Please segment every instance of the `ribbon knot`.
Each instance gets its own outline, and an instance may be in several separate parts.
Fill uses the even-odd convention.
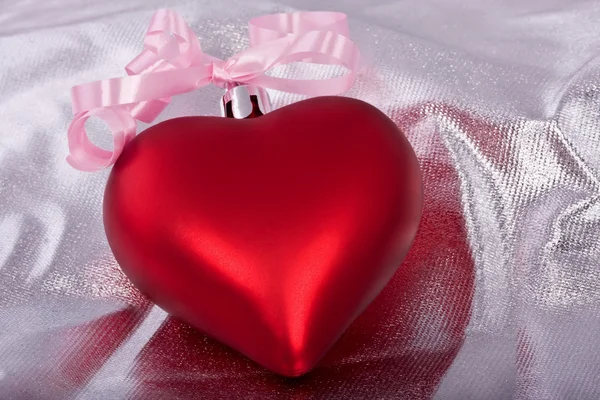
[[[227,69],[227,62],[220,60],[216,60],[212,62],[212,75],[211,79],[213,84],[221,88],[225,89],[229,86],[235,82],[231,75]]]
[[[226,89],[233,83],[250,84],[270,89],[311,96],[342,94],[353,85],[360,55],[357,47],[348,37],[346,14],[331,12],[304,12],[268,15],[252,19],[249,24],[250,47],[225,61],[210,56],[202,52],[198,39],[180,15],[170,10],[159,10],[153,15],[144,40],[144,50],[125,67],[128,76],[83,84],[73,87],[71,93],[74,118],[68,129],[69,156],[66,161],[75,168],[84,171],[96,171],[114,164],[125,146],[136,135],[136,120],[151,123],[169,103],[172,96],[195,90],[211,83]],[[319,80],[300,80],[274,77],[264,74],[270,69],[293,62],[309,62],[343,66],[348,70],[344,75]],[[92,116],[99,117],[107,123],[113,135],[113,152],[94,146],[87,136],[84,125],[86,120]]]

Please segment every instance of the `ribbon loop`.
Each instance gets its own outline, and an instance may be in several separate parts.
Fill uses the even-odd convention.
[[[284,13],[272,15],[267,15],[251,19],[249,23],[249,37],[251,46],[255,46],[272,41],[291,34],[297,35],[316,30],[335,32],[344,36],[349,37],[349,32],[346,14],[337,12],[297,12],[295,13]]]
[[[94,171],[114,165],[126,144],[136,135],[136,120],[151,123],[169,103],[172,96],[191,91],[212,83],[219,87],[226,88],[233,84],[251,84],[277,90],[312,96],[340,94],[349,89],[354,81],[360,53],[348,36],[348,26],[345,14],[332,12],[304,12],[270,15],[252,19],[249,23],[249,31],[251,47],[226,60],[220,60],[203,53],[197,37],[179,14],[170,10],[159,10],[153,16],[144,39],[144,50],[125,67],[128,76],[79,85],[72,88],[72,102],[74,118],[68,130],[69,154],[67,160],[74,168],[84,171]],[[269,76],[264,73],[275,67],[293,62],[309,62],[343,66],[348,71],[341,76],[316,80],[296,80]],[[98,148],[88,139],[84,126],[86,120],[92,116],[96,116],[104,120],[112,131],[114,148],[112,152]]]

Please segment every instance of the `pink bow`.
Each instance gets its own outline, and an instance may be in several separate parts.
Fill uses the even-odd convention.
[[[68,129],[68,139],[70,154],[67,158],[68,163],[75,168],[84,171],[95,171],[113,165],[126,145],[136,134],[136,120],[152,122],[168,104],[172,96],[195,90],[211,83],[224,88],[235,83],[243,83],[293,93],[313,96],[341,94],[353,85],[359,60],[359,52],[356,46],[348,37],[348,26],[345,14],[332,12],[304,12],[268,15],[252,19],[249,24],[249,31],[251,47],[224,61],[202,53],[198,39],[180,15],[170,10],[159,10],[154,14],[144,40],[144,50],[126,66],[127,77],[117,78],[83,84],[72,88],[72,104],[75,117]],[[298,61],[344,66],[348,70],[344,75],[318,80],[301,80],[278,78],[265,75],[266,71],[276,66]],[[113,139],[113,152],[96,147],[89,139],[84,128],[85,121],[93,115],[104,120],[112,131]]]

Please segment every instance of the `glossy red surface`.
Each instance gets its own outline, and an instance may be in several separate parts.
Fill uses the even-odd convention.
[[[104,217],[107,237],[120,266],[135,285],[163,309],[234,348],[270,370],[286,376],[299,376],[312,368],[350,324],[380,292],[401,263],[415,235],[421,214],[422,190],[418,163],[411,147],[396,125],[379,110],[359,100],[337,97],[321,97],[295,103],[256,119],[240,120],[212,117],[187,117],[165,121],[146,130],[128,145],[111,173],[105,192]]]

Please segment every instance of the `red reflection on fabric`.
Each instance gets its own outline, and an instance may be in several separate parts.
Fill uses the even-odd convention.
[[[428,158],[421,160],[424,188],[423,214],[418,233],[404,262],[386,287],[361,316],[356,319],[316,368],[300,378],[287,379],[268,372],[236,352],[175,319],[170,319],[153,337],[141,353],[132,375],[140,382],[131,397],[138,399],[157,399],[166,395],[175,398],[252,398],[271,399],[290,398],[297,399],[330,398],[358,399],[369,398],[430,399],[461,346],[470,316],[474,282],[474,264],[470,252],[460,200],[460,180],[441,138],[437,132],[432,132],[431,148],[427,149]],[[392,118],[400,127],[409,133],[428,116],[435,116],[435,109],[425,105],[413,109],[392,111]],[[464,123],[471,124],[468,116],[461,119]]]

